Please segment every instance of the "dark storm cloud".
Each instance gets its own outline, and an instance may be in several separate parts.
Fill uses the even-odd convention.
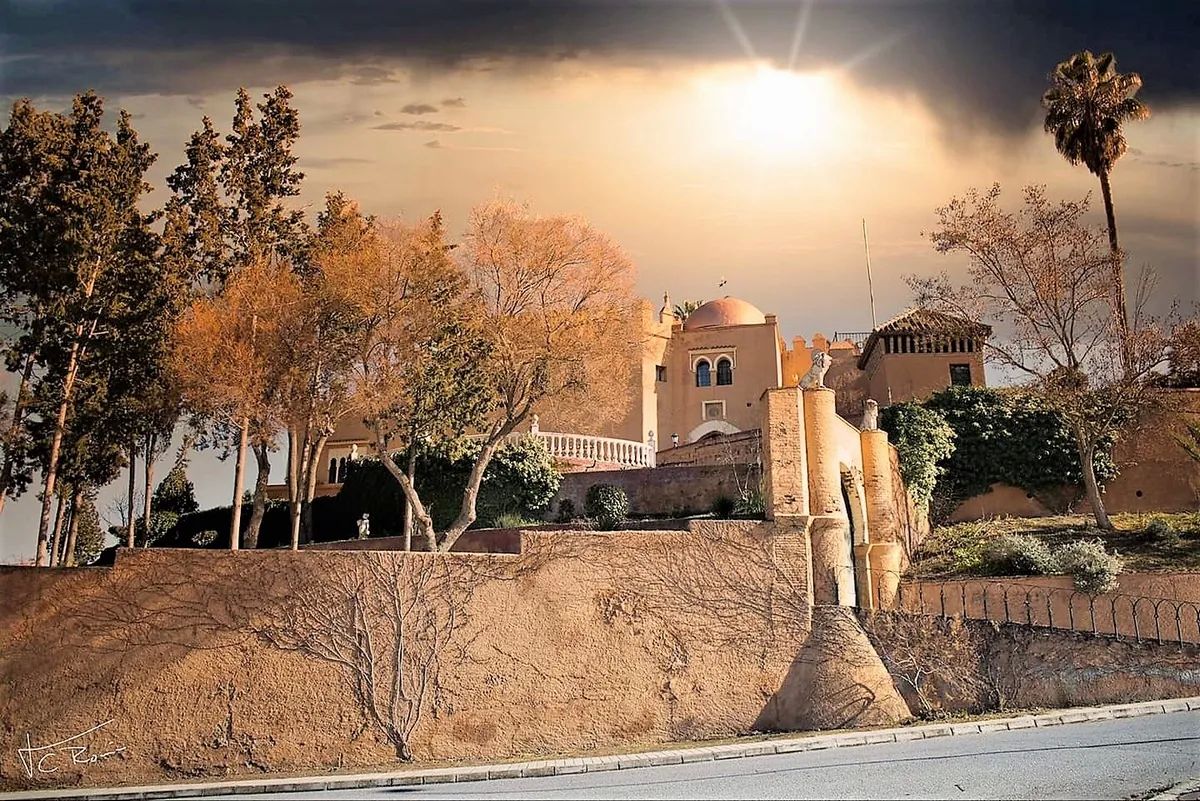
[[[736,19],[757,56],[787,65],[801,4],[751,1],[727,3],[728,14],[706,0],[581,0],[574,2],[535,0],[509,5],[492,0],[328,1],[165,0],[0,0],[0,94],[63,95],[89,86],[110,94],[143,92],[193,95],[240,86],[334,78],[371,83],[391,80],[389,64],[430,70],[502,58],[530,62],[585,56],[706,62],[744,58],[744,46],[730,30],[729,17]],[[922,96],[949,128],[1017,130],[1035,121],[1046,74],[1054,63],[1076,49],[1115,50],[1122,68],[1143,73],[1145,100],[1158,107],[1195,102],[1200,94],[1199,17],[1191,0],[1139,3],[1126,0],[962,0],[878,2],[816,2],[794,62],[799,69],[854,64],[854,75],[865,86]]]

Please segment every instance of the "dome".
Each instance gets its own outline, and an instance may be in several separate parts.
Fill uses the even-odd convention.
[[[744,325],[762,324],[766,322],[764,313],[753,305],[741,299],[730,297],[725,297],[704,303],[687,317],[684,326],[685,330]]]

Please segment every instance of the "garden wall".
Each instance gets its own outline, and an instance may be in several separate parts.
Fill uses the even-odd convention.
[[[715,502],[721,498],[735,500],[741,496],[740,486],[758,487],[760,470],[756,464],[726,465],[694,465],[571,473],[563,474],[559,492],[551,503],[547,516],[554,517],[562,500],[569,499],[578,515],[582,515],[588,488],[597,484],[614,485],[624,490],[629,499],[631,514],[637,515],[677,517],[711,512]]]
[[[1200,572],[1175,572],[1171,573],[1132,573],[1120,575],[1116,591],[1093,596],[1076,591],[1070,576],[1050,576],[911,581],[905,579],[900,596],[902,608],[913,612],[1032,624],[1091,633],[1117,634],[1122,637],[1200,643]]]
[[[724,521],[696,523],[690,532],[525,533],[521,555],[320,551],[249,551],[121,550],[113,568],[73,570],[10,568],[0,570],[0,727],[0,785],[17,786],[89,785],[396,764],[397,746],[378,723],[392,720],[418,760],[492,759],[785,729],[895,722],[908,714],[859,630],[863,670],[882,678],[882,688],[859,676],[852,661],[854,631],[841,619],[815,651],[806,644],[812,621],[808,590],[806,526]],[[91,765],[71,765],[53,752],[31,781],[16,755],[28,736],[35,749],[110,722],[78,742],[94,753],[117,752]]]
[[[1200,647],[1193,645],[1159,644],[1153,641],[1134,642],[1015,624],[1001,625],[990,622],[887,613],[862,614],[863,625],[914,713],[927,715],[939,712],[974,711],[999,708],[1048,708],[1085,706],[1200,695]]]

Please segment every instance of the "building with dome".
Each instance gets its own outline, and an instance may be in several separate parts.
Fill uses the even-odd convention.
[[[631,402],[625,415],[616,422],[597,426],[594,430],[564,430],[551,418],[534,419],[526,433],[541,437],[568,471],[654,467],[663,451],[758,430],[764,415],[764,393],[772,388],[795,387],[812,366],[815,353],[824,352],[831,361],[823,383],[836,390],[836,414],[857,425],[868,397],[882,405],[925,397],[952,384],[984,385],[981,345],[991,331],[985,326],[927,310],[908,310],[870,332],[793,338],[790,346],[780,335],[777,317],[740,298],[727,296],[705,302],[681,320],[677,318],[668,294],[656,314],[649,302],[642,301],[641,316],[646,343],[641,364],[630,364]],[[368,433],[360,421],[346,420],[326,445],[317,495],[336,494],[345,476],[347,463],[372,450]],[[272,495],[284,496],[286,487],[270,487]]]

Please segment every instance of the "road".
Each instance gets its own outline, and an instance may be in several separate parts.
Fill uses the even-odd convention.
[[[821,798],[974,798],[1117,799],[1141,796],[1200,775],[1200,712],[1185,712],[1134,718],[789,754],[564,776],[451,784],[328,791],[324,793],[241,795],[237,798],[284,799],[296,798],[339,799],[547,799],[588,798],[662,799]]]

